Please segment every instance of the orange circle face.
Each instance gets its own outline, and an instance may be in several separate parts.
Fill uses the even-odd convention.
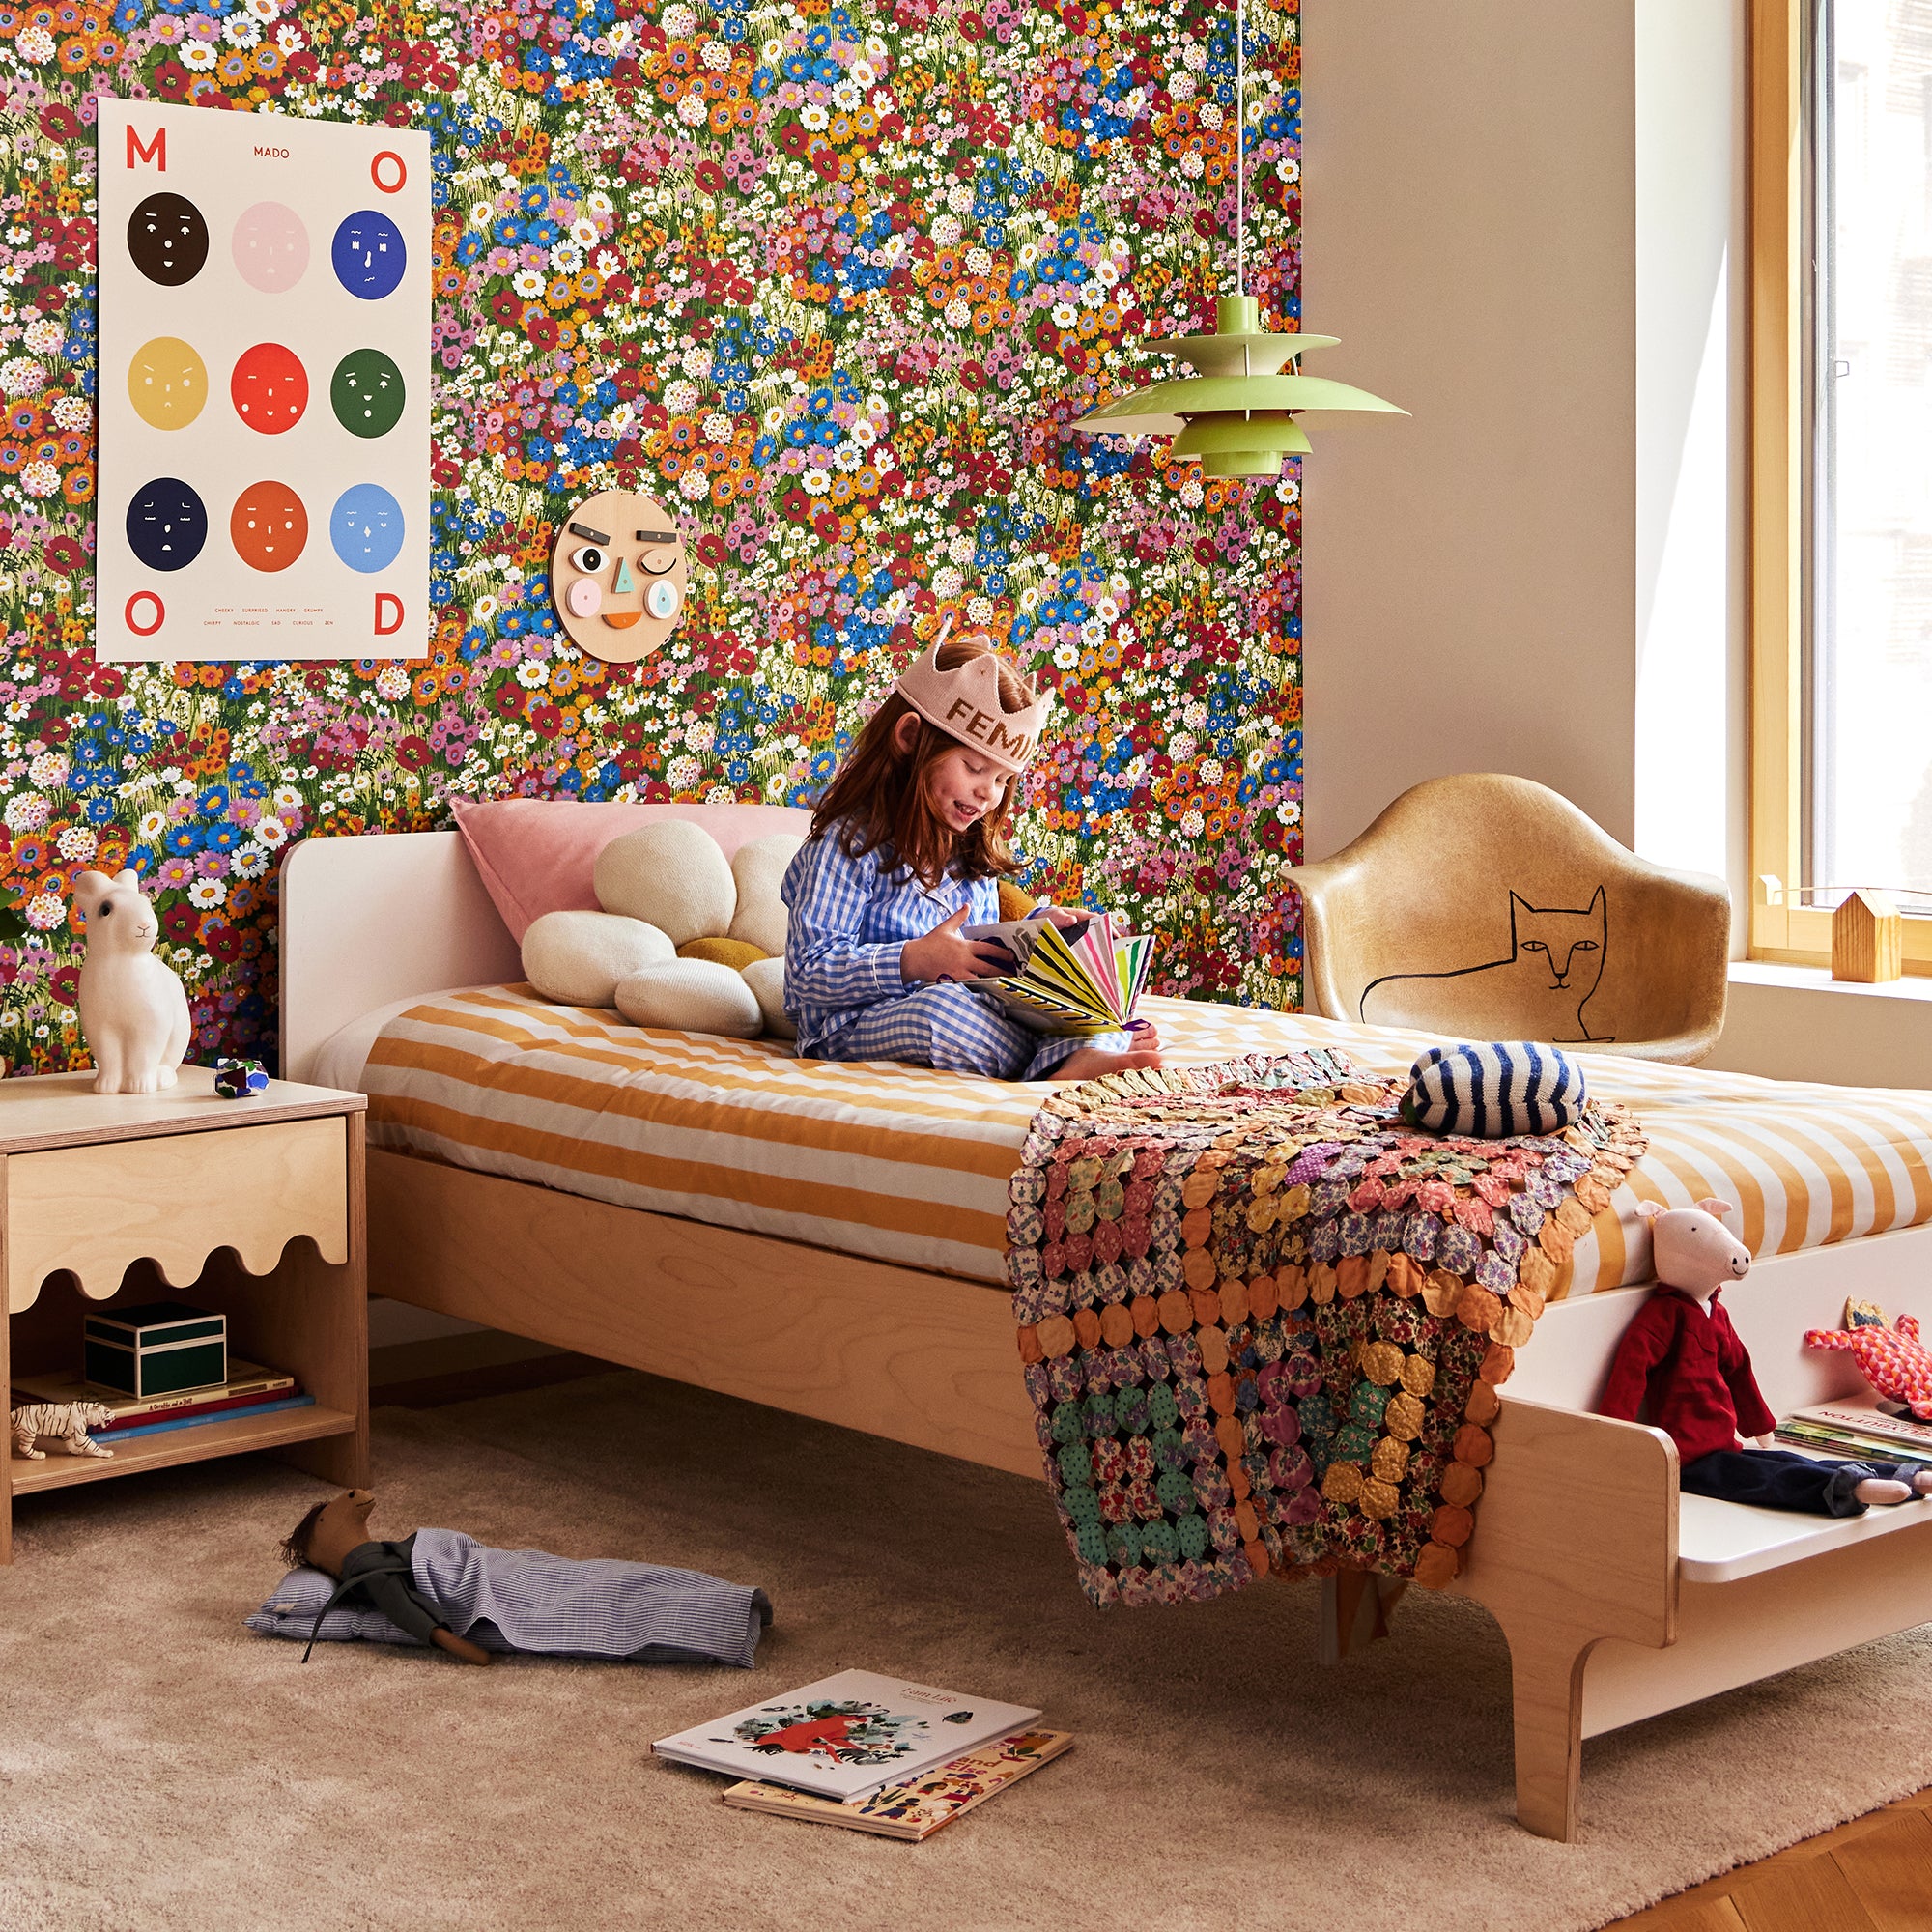
[[[580,502],[557,527],[552,560],[552,591],[563,630],[585,653],[607,662],[635,663],[660,648],[680,621],[687,590],[687,559],[673,518],[657,500],[633,493],[607,490]]]
[[[294,490],[285,484],[270,480],[252,484],[239,496],[231,515],[230,532],[233,549],[244,563],[258,572],[272,573],[286,569],[301,555],[308,538],[308,520],[305,507]]]

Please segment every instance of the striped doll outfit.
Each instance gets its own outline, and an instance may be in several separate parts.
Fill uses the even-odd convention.
[[[788,867],[781,892],[789,916],[784,976],[786,1012],[798,1029],[799,1057],[838,1061],[887,1060],[1005,1079],[1039,1080],[1083,1046],[1126,1052],[1132,1036],[1120,1031],[1087,1038],[1041,1036],[1009,1018],[965,984],[906,984],[900,959],[907,941],[923,937],[964,905],[971,923],[995,923],[999,918],[997,881],[951,876],[928,890],[907,869],[894,867],[878,847],[858,857],[847,853],[836,832],[809,839]]]
[[[1401,1111],[1405,1120],[1431,1132],[1487,1138],[1553,1133],[1579,1119],[1587,1098],[1584,1077],[1576,1061],[1553,1046],[1527,1041],[1433,1046],[1414,1062]]]

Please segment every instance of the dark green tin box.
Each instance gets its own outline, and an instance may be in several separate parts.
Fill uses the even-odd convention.
[[[107,1389],[144,1399],[222,1383],[227,1379],[225,1316],[175,1302],[159,1302],[86,1315],[84,1326],[84,1375],[86,1381]]]

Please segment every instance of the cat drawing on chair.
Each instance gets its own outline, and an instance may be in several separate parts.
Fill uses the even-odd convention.
[[[1606,895],[1602,885],[1583,908],[1537,907],[1513,891],[1509,894],[1510,942],[1507,956],[1465,966],[1385,975],[1370,982],[1361,995],[1357,1009],[1364,1023],[1422,1027],[1472,1037],[1525,1038],[1560,1043],[1608,1041],[1615,1036],[1593,1031],[1586,1009],[1602,980],[1607,944]]]

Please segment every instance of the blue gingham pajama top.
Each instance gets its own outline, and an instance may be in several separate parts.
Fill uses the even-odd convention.
[[[1131,1036],[1117,1032],[1085,1038],[1041,1036],[1011,1019],[969,986],[948,983],[908,985],[901,975],[904,944],[929,932],[964,905],[971,923],[991,923],[999,919],[997,880],[947,877],[930,890],[877,848],[856,858],[845,851],[836,832],[809,839],[788,867],[781,893],[789,914],[784,979],[785,1010],[798,1029],[800,1056],[840,1061],[897,1060],[949,1071],[1038,1080],[1083,1045],[1125,1052]]]

